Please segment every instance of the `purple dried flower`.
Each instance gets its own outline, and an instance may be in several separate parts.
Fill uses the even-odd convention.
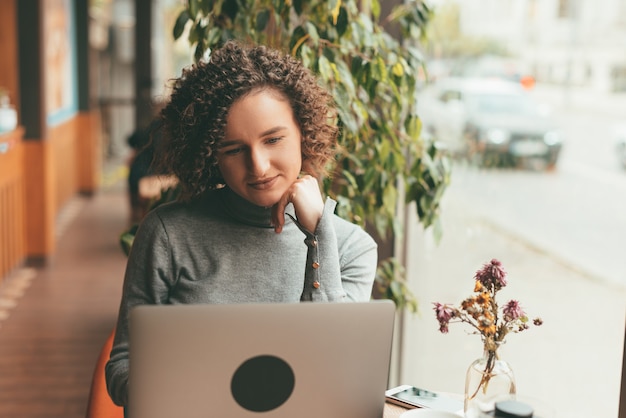
[[[507,283],[506,278],[506,273],[504,270],[500,261],[496,259],[492,259],[489,263],[484,264],[483,268],[477,271],[475,275],[475,279],[479,281],[482,285],[489,289],[499,290],[500,288],[505,287]]]
[[[504,318],[506,321],[510,321],[518,319],[526,315],[525,314],[518,301],[514,300],[510,300],[503,308]]]
[[[453,318],[454,314],[454,309],[447,306],[438,302],[433,304],[435,305],[434,309],[436,313],[437,320],[441,323],[447,323]]]
[[[432,304],[436,305],[434,308],[436,315],[436,317],[439,322],[440,326],[440,333],[448,333],[448,324],[451,319],[455,316],[455,312],[454,308],[449,307],[443,304],[437,302]]]

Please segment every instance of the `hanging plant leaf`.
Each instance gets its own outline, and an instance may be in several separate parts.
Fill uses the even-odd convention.
[[[200,4],[201,0],[188,0],[187,3],[187,9],[192,20],[195,20],[199,10],[200,10]]]
[[[293,0],[293,4],[294,10],[299,17],[302,13],[303,9],[303,3],[307,0]]]
[[[183,33],[187,22],[191,20],[189,13],[187,10],[183,10],[179,15],[176,20],[175,23],[173,30],[173,36],[175,40],[178,40]]]
[[[255,28],[257,31],[261,31],[265,30],[266,27],[269,20],[270,15],[270,11],[267,9],[263,9],[257,14],[256,19],[256,23]]]
[[[188,39],[196,60],[201,60],[207,48],[216,48],[228,39],[240,39],[272,46],[289,52],[300,60],[304,66],[319,74],[336,101],[340,134],[335,167],[328,167],[336,176],[322,181],[324,192],[338,201],[337,214],[353,222],[375,226],[382,238],[402,230],[402,223],[395,215],[398,200],[414,205],[423,227],[433,227],[435,236],[441,237],[440,202],[449,182],[450,165],[446,157],[423,137],[415,97],[425,71],[419,43],[424,41],[432,13],[422,0],[406,0],[394,8],[389,16],[381,16],[380,0],[369,0],[370,14],[363,13],[359,0],[188,0],[174,25],[174,35],[182,36],[187,20],[193,22]],[[381,260],[380,266],[386,266],[388,279],[399,284],[385,286],[385,293],[396,300],[399,309],[413,306],[408,288],[403,284],[401,266]],[[388,23],[401,28],[402,40],[394,38],[385,28]]]

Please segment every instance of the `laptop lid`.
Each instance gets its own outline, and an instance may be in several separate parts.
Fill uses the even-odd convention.
[[[236,304],[222,305],[177,305],[139,306],[131,311],[130,333],[129,418],[206,418],[210,417],[317,418],[382,418],[390,363],[395,305],[387,300],[359,303]]]

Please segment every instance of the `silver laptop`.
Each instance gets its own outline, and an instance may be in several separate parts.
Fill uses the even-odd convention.
[[[382,418],[390,363],[395,305],[389,300],[360,303],[235,304],[227,305],[182,305],[138,306],[130,312],[130,336],[129,418],[233,418],[244,417],[267,418]]]

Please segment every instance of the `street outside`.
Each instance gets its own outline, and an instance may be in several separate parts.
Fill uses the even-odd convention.
[[[536,406],[541,418],[617,417],[623,352],[626,306],[626,171],[619,165],[611,132],[615,125],[626,120],[626,94],[603,95],[579,89],[537,85],[532,93],[538,101],[549,105],[565,136],[562,154],[555,170],[546,172],[514,169],[480,169],[459,163],[454,165],[451,185],[444,199],[443,216],[444,235],[440,243],[435,243],[430,232],[424,232],[414,222],[410,222],[407,260],[410,284],[420,303],[419,314],[405,316],[399,382],[434,390],[463,394],[465,371],[470,363],[483,353],[479,335],[467,335],[472,330],[464,324],[452,324],[447,335],[439,333],[431,302],[458,304],[473,292],[473,274],[485,263],[494,258],[500,259],[508,273],[509,284],[501,293],[501,303],[517,298],[530,317],[541,316],[545,324],[508,337],[501,351],[502,357],[510,362],[515,372],[519,397]]]

